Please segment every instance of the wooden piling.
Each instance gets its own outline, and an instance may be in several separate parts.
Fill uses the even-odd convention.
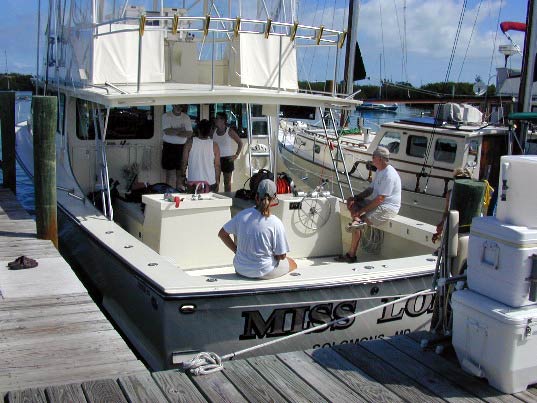
[[[33,131],[34,165],[34,178],[37,234],[38,238],[51,240],[57,248],[58,246],[57,223],[56,169],[56,156],[55,139],[57,127],[57,100],[56,96],[33,96],[32,101]]]
[[[5,92],[0,92],[0,113],[2,145],[2,159],[3,181],[3,187],[8,188],[14,193],[16,193],[16,170],[15,147],[15,91],[7,91]]]

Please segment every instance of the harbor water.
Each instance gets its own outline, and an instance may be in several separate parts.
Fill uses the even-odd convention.
[[[27,211],[33,216],[35,213],[35,201],[33,180],[29,178],[17,161],[16,166],[16,197],[26,211]],[[29,120],[31,116],[31,92],[16,92],[15,115],[15,121],[18,122]],[[0,178],[3,184],[3,171],[0,169]],[[1,141],[0,143],[0,152],[1,150]]]

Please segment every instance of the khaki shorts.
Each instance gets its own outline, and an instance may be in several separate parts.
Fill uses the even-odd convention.
[[[377,208],[365,214],[365,217],[370,221],[372,225],[377,227],[381,226],[397,216],[397,213],[382,206],[378,206]]]

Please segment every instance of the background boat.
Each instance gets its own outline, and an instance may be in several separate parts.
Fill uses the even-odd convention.
[[[378,103],[364,102],[363,104],[359,105],[356,109],[359,111],[363,111],[365,110],[370,111],[391,112],[396,112],[398,108],[398,104],[395,103],[391,104]]]

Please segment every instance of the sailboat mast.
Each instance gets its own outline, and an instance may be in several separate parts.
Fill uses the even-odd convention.
[[[359,6],[359,0],[349,0],[348,30],[348,39],[346,43],[346,52],[344,78],[345,90],[346,94],[351,94],[354,92],[353,81],[353,77],[356,54],[357,30],[358,26]]]
[[[537,27],[533,24],[537,23],[537,8],[534,0],[528,0],[527,18],[526,25],[526,33],[524,43],[524,53],[522,63],[521,77],[519,90],[518,107],[518,112],[527,112],[531,111],[532,94],[535,66],[535,60],[537,49]],[[523,149],[520,151],[524,152],[528,129],[527,123],[521,122],[519,139]]]

